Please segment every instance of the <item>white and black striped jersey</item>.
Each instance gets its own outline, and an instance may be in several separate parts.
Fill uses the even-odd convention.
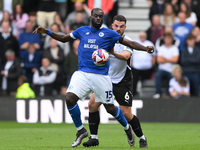
[[[131,81],[132,83],[132,74],[130,64],[130,60],[131,56],[127,61],[125,60],[121,60],[115,57],[114,55],[110,54],[110,62],[109,71],[108,73],[112,81],[112,83],[116,84],[122,81],[123,80],[124,82]],[[132,56],[133,49],[130,48],[121,44],[117,43],[116,43],[114,47],[114,51],[120,53],[122,53],[124,51],[128,51]],[[130,40],[132,40],[127,36],[125,34],[124,38],[126,38]]]

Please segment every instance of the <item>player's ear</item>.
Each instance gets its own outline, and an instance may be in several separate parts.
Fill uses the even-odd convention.
[[[111,25],[113,30],[114,24],[112,23]]]
[[[125,24],[125,30],[127,26]]]

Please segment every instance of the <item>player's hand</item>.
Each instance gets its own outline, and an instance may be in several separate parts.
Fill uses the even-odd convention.
[[[150,54],[154,52],[154,47],[152,46],[147,46],[146,49],[147,53],[151,53]]]
[[[47,33],[48,31],[49,30],[42,27],[40,27],[36,28],[33,32],[34,34],[41,33]]]

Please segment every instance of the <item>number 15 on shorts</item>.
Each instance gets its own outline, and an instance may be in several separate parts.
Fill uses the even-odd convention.
[[[112,91],[105,91],[106,95],[106,101],[109,102],[110,100],[113,96],[113,95]]]

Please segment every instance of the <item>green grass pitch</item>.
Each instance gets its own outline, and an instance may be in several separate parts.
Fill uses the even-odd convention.
[[[0,150],[60,150],[64,149],[69,150],[86,150],[90,149],[105,150],[124,150],[139,149],[139,143],[137,137],[134,147],[131,147],[128,145],[127,138],[123,129],[119,124],[100,124],[99,129],[99,135],[98,135],[100,143],[99,147],[94,147],[86,148],[82,146],[82,144],[75,148],[70,147],[72,143],[75,139],[76,129],[73,124],[68,124],[64,123],[60,124],[54,124],[50,123],[46,124],[39,123],[33,124],[21,124],[14,122],[0,122]],[[200,123],[141,123],[144,133],[147,138],[148,142],[149,150],[200,150]],[[83,124],[87,130],[89,129],[88,124]],[[84,139],[83,142],[88,140]]]

